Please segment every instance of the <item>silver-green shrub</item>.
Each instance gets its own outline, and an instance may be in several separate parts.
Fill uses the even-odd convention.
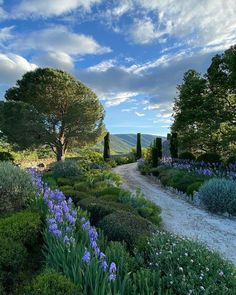
[[[200,187],[199,192],[199,197],[202,204],[210,211],[214,213],[228,213],[232,215],[236,215],[236,182],[232,180],[213,178],[206,182]]]
[[[65,161],[60,161],[56,163],[55,164],[53,168],[53,174],[57,177],[64,177],[77,176],[81,174],[81,170],[78,165],[76,161],[74,160],[63,160]]]
[[[10,162],[0,162],[0,214],[10,212],[16,211],[26,206],[28,200],[36,193],[35,186],[34,186],[30,175],[25,171],[14,165]]]

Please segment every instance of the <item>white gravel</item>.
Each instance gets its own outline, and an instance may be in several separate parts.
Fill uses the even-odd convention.
[[[162,214],[163,226],[165,230],[203,242],[210,248],[220,253],[224,258],[229,260],[236,265],[236,221],[231,219],[211,214],[205,211],[195,207],[181,199],[176,198],[175,195],[164,189],[151,179],[141,175],[137,169],[137,164],[135,163],[114,167],[114,171],[123,177],[123,186],[131,191],[135,191],[140,188],[144,195],[162,208]]]

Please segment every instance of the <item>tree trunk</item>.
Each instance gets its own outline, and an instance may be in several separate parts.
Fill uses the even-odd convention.
[[[65,149],[63,145],[59,145],[57,148],[56,157],[57,157],[57,161],[60,161],[65,159],[66,150]]]

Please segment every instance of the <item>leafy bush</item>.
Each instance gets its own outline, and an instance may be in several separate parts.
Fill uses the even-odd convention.
[[[131,207],[130,206],[118,203],[112,202],[107,203],[107,202],[92,197],[81,200],[78,205],[83,209],[88,211],[90,214],[90,220],[92,224],[97,225],[99,222],[101,220],[106,216],[110,214],[119,210],[129,211],[133,211]]]
[[[221,158],[219,154],[215,153],[207,153],[200,155],[197,159],[198,162],[202,162],[201,161],[208,163],[217,163],[221,162]]]
[[[195,156],[190,152],[182,152],[184,153],[180,153],[178,158],[181,159],[191,160],[195,160]]]
[[[199,181],[193,183],[188,186],[186,191],[188,195],[192,196],[194,192],[198,191],[201,186],[202,186],[203,182]]]
[[[78,191],[87,192],[89,189],[88,184],[85,182],[76,182],[74,185],[74,189]]]
[[[130,249],[131,249],[141,241],[152,234],[156,228],[152,223],[141,217],[128,212],[121,211],[117,211],[104,217],[100,222],[99,225],[104,232],[107,236],[109,240],[118,241],[125,241]]]
[[[206,208],[210,211],[214,213],[226,213],[226,212],[233,215],[236,215],[236,185],[235,181],[225,179],[221,179],[216,178],[212,179],[211,179],[203,184],[199,190],[199,196],[201,201]]]
[[[227,164],[235,164],[236,162],[236,155],[231,155],[227,160]]]
[[[25,247],[19,242],[15,241],[11,239],[7,239],[1,235],[0,238],[0,284],[2,284],[6,290],[8,290],[13,287],[16,283],[17,278],[25,263],[26,262],[27,254]]]
[[[115,195],[101,195],[103,196],[99,197],[99,201],[100,200],[108,202],[119,202],[119,196]]]
[[[1,153],[0,151],[0,161],[8,161],[13,162],[14,160],[14,158],[12,154],[11,153],[2,151]]]
[[[124,188],[116,187],[108,187],[98,193],[97,196],[110,195],[119,196],[122,192],[122,194],[126,193],[130,194],[129,193],[128,191],[123,189]]]
[[[77,176],[81,174],[81,171],[78,166],[76,162],[77,161],[71,160],[63,160],[65,161],[60,161],[55,163],[53,167],[53,172],[55,177],[64,177]]]
[[[0,162],[0,214],[8,212],[11,212],[19,210],[25,207],[30,198],[37,192],[34,186],[30,175],[25,171],[15,166],[9,162]]]
[[[145,257],[148,257],[147,262],[153,270],[161,270],[162,280],[165,284],[165,289],[169,289],[175,294],[215,294],[213,295],[224,294],[231,295],[235,294],[236,286],[236,274],[234,266],[224,260],[216,253],[209,250],[204,246],[190,240],[178,237],[172,234],[164,232],[160,232],[150,240],[146,249],[149,254]]]
[[[69,186],[73,185],[73,180],[71,178],[65,177],[59,177],[58,176],[57,181],[58,186],[60,186],[71,185]]]
[[[161,217],[160,215],[161,211],[160,207],[145,198],[141,192],[137,191],[136,194],[127,193],[123,194],[121,193],[119,196],[119,201],[124,204],[127,204],[138,212],[140,216],[147,219],[156,225],[160,226],[161,222]]]
[[[78,286],[76,285],[65,276],[52,270],[47,270],[35,277],[29,286],[25,287],[25,289],[22,293],[22,295],[66,295],[83,295],[78,291],[80,291]]]
[[[15,213],[8,217],[2,218],[0,220],[0,236],[2,237],[11,239],[15,241],[19,241],[23,243],[27,248],[30,248],[37,244],[40,236],[41,226],[41,221],[40,216],[37,212],[23,211],[21,212]]]

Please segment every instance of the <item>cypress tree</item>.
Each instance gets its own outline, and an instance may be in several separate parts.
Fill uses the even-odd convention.
[[[162,159],[162,139],[160,138],[156,138],[155,143],[155,145],[158,151],[157,154],[159,160]]]
[[[171,134],[170,139],[170,153],[172,158],[178,158],[178,139],[177,132],[176,134],[175,132]]]
[[[141,133],[137,133],[137,139],[136,154],[136,158],[139,159],[142,157],[142,153],[141,138]]]
[[[108,132],[104,138],[104,148],[103,157],[105,161],[109,160],[110,158],[110,133]]]

